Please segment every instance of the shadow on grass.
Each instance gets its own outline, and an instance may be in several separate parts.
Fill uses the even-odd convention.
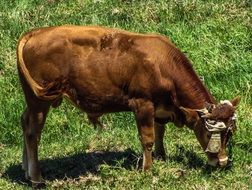
[[[99,168],[102,164],[106,164],[110,166],[118,166],[129,170],[133,167],[137,165],[138,158],[136,153],[128,148],[127,150],[119,152],[115,152],[111,151],[110,152],[104,151],[85,153],[80,153],[64,157],[41,160],[40,163],[42,174],[45,180],[53,181],[54,179],[61,180],[66,179],[66,177],[72,179],[78,178],[79,176],[84,175],[91,173],[99,176]],[[30,185],[30,183],[25,179],[24,172],[21,167],[21,164],[17,164],[15,165],[11,165],[6,171],[3,176],[14,182],[25,185]]]
[[[46,179],[44,180],[52,181],[56,179],[59,180],[63,180],[67,178],[75,179],[81,176],[86,175],[90,173],[96,175],[100,175],[99,169],[102,164],[106,164],[110,166],[115,166],[123,168],[130,170],[134,168],[139,168],[141,165],[142,159],[139,160],[140,156],[130,149],[126,149],[128,150],[116,152],[110,151],[99,151],[87,153],[80,153],[64,157],[55,158],[42,160],[40,162],[42,172],[42,176]],[[202,174],[209,175],[217,169],[206,165],[204,160],[197,155],[193,150],[184,148],[184,146],[178,145],[175,153],[167,158],[171,161],[174,161],[182,164],[190,169],[200,169],[202,172]],[[11,165],[6,171],[2,177],[6,178],[10,180],[19,184],[26,185],[32,185],[25,179],[24,172],[21,168],[21,164],[17,164],[15,165]],[[232,166],[231,166],[223,170],[230,170]]]
[[[205,161],[201,158],[191,149],[187,149],[182,145],[176,145],[176,150],[175,154],[168,157],[168,159],[169,159],[176,162],[181,163],[189,168],[198,169],[196,168],[201,168],[205,166]]]
[[[232,170],[232,163],[230,160],[227,166],[223,168],[214,167],[206,164],[206,160],[205,160],[200,157],[191,149],[187,149],[183,146],[181,145],[177,145],[176,148],[176,153],[173,155],[168,157],[168,159],[182,164],[190,169],[201,169],[203,175],[211,175],[211,173],[218,170],[219,171],[228,171]]]

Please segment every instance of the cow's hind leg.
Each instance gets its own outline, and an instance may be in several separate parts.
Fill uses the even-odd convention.
[[[152,102],[142,99],[136,99],[138,100],[134,100],[130,103],[134,110],[140,138],[142,144],[143,150],[143,170],[145,171],[149,169],[152,165],[152,149],[154,142],[154,107]]]
[[[166,155],[164,146],[163,141],[165,129],[165,126],[163,124],[155,123],[155,157],[159,159],[161,158],[161,159],[165,161],[166,159]]]
[[[22,164],[22,168],[25,172],[25,176],[27,180],[28,178],[28,168],[27,153],[25,139],[25,132],[24,134],[26,127],[27,129],[28,121],[28,115],[27,117],[28,112],[26,108],[21,117],[21,123],[24,135],[23,133],[23,149]]]
[[[23,161],[23,169],[24,167],[26,173],[26,177],[30,179],[34,187],[43,184],[44,182],[41,175],[38,159],[38,147],[42,130],[42,128],[43,128],[50,105],[48,102],[42,102],[41,100],[37,100],[39,101],[30,103],[29,101],[28,106],[24,112],[22,119],[22,123],[24,139]]]

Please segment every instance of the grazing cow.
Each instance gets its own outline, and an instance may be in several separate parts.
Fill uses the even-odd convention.
[[[41,134],[50,106],[58,108],[64,96],[75,105],[87,113],[89,119],[93,124],[102,127],[98,119],[104,113],[124,111],[134,111],[140,139],[143,149],[143,170],[149,169],[152,164],[152,148],[155,143],[155,155],[165,159],[165,152],[163,140],[165,130],[164,126],[167,122],[171,122],[180,127],[185,125],[194,131],[199,142],[208,155],[208,164],[223,166],[227,164],[228,158],[226,147],[229,139],[236,127],[235,120],[235,109],[240,100],[239,96],[230,101],[227,100],[217,103],[196,74],[191,64],[184,54],[171,43],[167,38],[160,35],[147,35],[134,33],[121,30],[102,27],[63,26],[35,29],[23,35],[19,41],[17,49],[17,64],[20,79],[24,93],[27,106],[22,116],[22,124],[24,140],[23,162],[22,166],[26,173],[26,177],[31,179],[34,184],[43,183],[38,161],[38,145]]]

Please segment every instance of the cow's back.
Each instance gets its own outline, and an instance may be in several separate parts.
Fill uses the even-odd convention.
[[[164,61],[169,41],[163,37],[156,35],[146,35],[133,33],[121,30],[98,27],[62,26],[60,27],[44,28],[31,32],[29,38],[25,44],[23,50],[23,55],[24,63],[32,79],[49,92],[44,92],[42,96],[59,93],[64,94],[70,97],[75,97],[74,102],[78,99],[85,97],[86,101],[84,104],[88,102],[93,102],[101,105],[111,103],[114,99],[118,102],[122,102],[129,97],[146,97],[151,98],[152,92],[159,88],[161,79],[159,63]]]

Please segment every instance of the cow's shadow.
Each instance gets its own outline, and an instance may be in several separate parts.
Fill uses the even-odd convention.
[[[220,171],[231,171],[233,167],[233,163],[230,161],[226,167],[220,168],[211,166],[206,164],[206,160],[201,157],[191,149],[186,149],[184,146],[180,145],[176,145],[176,152],[168,157],[168,159],[174,161],[178,163],[180,163],[190,169],[200,169],[203,174],[211,176],[211,173],[217,170]]]
[[[84,175],[84,176],[90,173],[96,175],[100,175],[100,167],[102,164],[106,164],[110,166],[118,166],[124,168],[128,170],[137,169],[141,168],[142,161],[142,157],[131,149],[127,149],[124,151],[98,151],[86,153],[79,153],[72,155],[68,156],[49,159],[41,160],[40,163],[42,170],[42,175],[45,179],[49,181],[58,180],[63,180],[67,178],[74,179]],[[194,151],[186,149],[184,146],[178,145],[175,153],[168,156],[168,160],[180,163],[185,167],[189,169],[201,169],[202,173],[209,174],[216,169],[210,168],[205,166],[205,160],[198,156]],[[25,180],[24,172],[21,168],[21,164],[10,165],[6,171],[3,176],[14,182],[25,185],[30,185],[26,179]]]
[[[52,181],[56,179],[58,180],[62,180],[66,179],[66,177],[71,179],[75,179],[82,175],[86,175],[90,173],[95,175],[99,175],[101,165],[106,164],[110,166],[119,166],[126,169],[130,170],[137,166],[139,161],[139,155],[130,149],[123,151],[98,151],[87,153],[79,153],[72,155],[63,157],[41,160],[40,162],[41,170],[45,180]],[[3,176],[14,182],[25,185],[30,185],[30,183],[25,179],[24,172],[21,167],[21,163],[19,164],[11,165],[6,171]]]
[[[176,149],[174,154],[169,155],[168,159],[174,161],[178,163],[182,163],[184,165],[188,168],[192,168],[194,169],[199,168],[203,168],[205,165],[205,160],[203,159],[196,153],[191,149],[188,149],[181,145],[176,145]]]

